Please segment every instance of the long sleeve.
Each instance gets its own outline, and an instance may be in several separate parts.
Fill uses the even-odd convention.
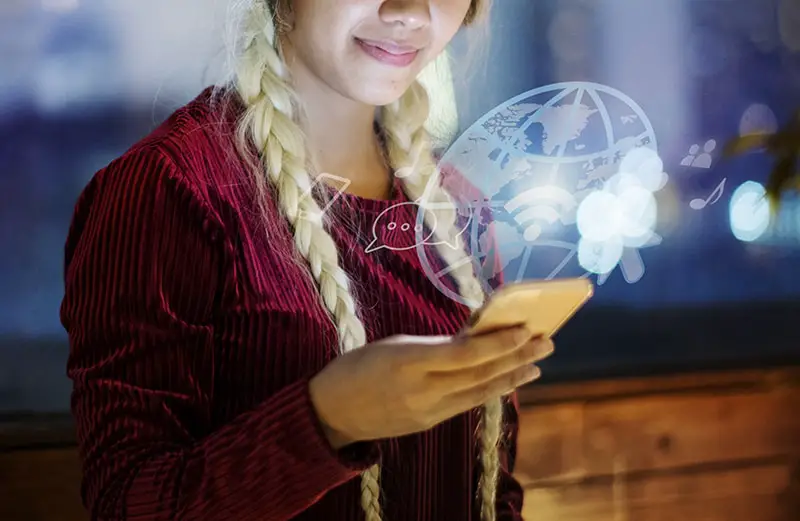
[[[328,491],[353,478],[379,459],[377,445],[367,444],[345,455],[332,449],[326,441],[309,399],[307,378],[291,383],[226,425],[214,425],[215,346],[214,313],[228,282],[232,251],[220,220],[167,158],[150,145],[131,152],[96,176],[79,199],[66,247],[65,294],[60,313],[71,344],[68,373],[74,383],[72,401],[83,468],[82,496],[93,520],[212,521],[287,520],[310,507]]]

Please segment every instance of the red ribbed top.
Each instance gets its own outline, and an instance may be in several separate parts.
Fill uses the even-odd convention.
[[[72,346],[67,371],[74,384],[72,400],[83,467],[83,500],[96,520],[264,521],[299,520],[346,521],[362,519],[359,473],[378,461],[382,464],[382,499],[385,521],[479,520],[478,475],[477,411],[454,418],[426,433],[352,446],[336,453],[326,442],[308,398],[308,380],[336,355],[337,335],[315,290],[304,282],[301,266],[291,258],[291,237],[272,200],[266,202],[274,228],[267,236],[259,227],[242,160],[234,151],[231,120],[219,116],[206,91],[94,177],[79,198],[66,246],[66,292],[60,313]],[[330,211],[348,222],[334,227],[333,235],[340,247],[342,267],[350,274],[370,340],[398,334],[427,335],[455,334],[469,312],[440,293],[425,276],[416,250],[364,252],[372,237],[372,224],[380,212],[406,199],[399,189],[393,201],[368,200],[345,194]],[[522,499],[520,486],[504,471],[497,502],[501,520],[518,520]],[[513,457],[516,432],[516,408],[510,405],[504,468]],[[397,218],[415,221],[411,205],[397,207]]]

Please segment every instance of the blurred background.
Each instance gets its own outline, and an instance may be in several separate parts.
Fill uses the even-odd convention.
[[[452,85],[437,93],[454,111],[457,141],[446,158],[480,184],[480,176],[469,172],[493,151],[455,155],[468,138],[487,134],[486,117],[517,112],[519,122],[535,118],[525,134],[540,162],[487,194],[501,205],[538,185],[536,168],[555,164],[580,172],[585,186],[608,162],[626,129],[638,128],[635,135],[658,154],[668,181],[655,193],[657,243],[619,253],[609,271],[581,254],[575,227],[547,219],[541,235],[552,247],[538,248],[523,238],[530,224],[511,212],[496,217],[506,279],[588,275],[599,284],[596,297],[558,336],[559,353],[546,363],[541,388],[521,393],[526,409],[520,472],[538,519],[657,520],[681,515],[693,520],[793,520],[800,466],[795,466],[800,430],[793,420],[800,353],[800,200],[789,196],[769,229],[754,202],[773,162],[761,152],[730,160],[720,158],[723,143],[745,132],[777,130],[800,106],[800,0],[495,0],[489,38],[475,45],[471,35],[461,35],[453,46]],[[18,498],[32,491],[75,502],[78,481],[68,413],[70,385],[64,374],[68,345],[58,314],[63,291],[63,247],[75,200],[91,176],[224,74],[227,0],[1,0],[0,19],[0,519],[68,519]],[[582,128],[556,141],[540,108],[583,106],[588,112]],[[673,477],[699,466],[712,473],[686,482]],[[45,446],[44,452],[12,457],[11,447]],[[628,472],[625,493],[615,476]]]
[[[206,86],[219,80],[220,69],[225,62],[225,16],[229,3],[222,0],[185,0],[126,2],[98,0],[4,0],[0,5],[0,188],[0,310],[0,411],[61,411],[69,407],[69,385],[65,377],[66,335],[60,324],[58,312],[63,292],[63,247],[75,200],[92,175],[161,123],[172,111],[196,96]]]
[[[605,278],[595,300],[562,335],[563,348],[544,373],[553,379],[625,372],[637,373],[700,365],[742,364],[800,358],[800,328],[791,327],[800,293],[800,204],[787,199],[776,228],[749,242],[736,238],[730,217],[733,193],[746,182],[763,183],[772,164],[764,153],[726,161],[719,158],[723,143],[745,130],[776,129],[800,104],[800,3],[788,0],[602,0],[598,1],[506,0],[496,3],[488,39],[460,38],[453,53],[453,81],[470,87],[457,90],[459,134],[506,101],[536,88],[564,82],[588,82],[617,91],[590,120],[623,121],[636,103],[645,122],[634,123],[653,136],[670,181],[657,195],[659,245],[638,250],[644,276],[629,284],[618,266]],[[189,0],[118,2],[94,0],[5,0],[0,7],[0,245],[0,411],[59,411],[68,408],[69,385],[64,376],[66,337],[57,315],[62,295],[62,246],[75,200],[90,177],[208,85],[220,80],[225,62],[225,0]],[[548,277],[566,256],[556,248],[526,248],[506,222],[500,231],[507,279]],[[576,256],[555,274],[573,277],[585,273]],[[588,126],[581,146],[593,148],[605,129]],[[724,180],[717,202],[696,211],[689,206],[693,199],[708,199]],[[602,148],[592,157],[569,146],[562,156],[603,159]],[[549,238],[567,242],[566,230],[552,226]],[[542,104],[561,92],[557,86],[538,95]],[[532,125],[532,140],[541,144],[542,125]],[[477,162],[475,155],[456,160],[460,168]]]

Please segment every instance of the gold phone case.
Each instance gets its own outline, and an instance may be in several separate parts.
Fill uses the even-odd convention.
[[[466,331],[467,334],[478,334],[519,324],[527,327],[535,334],[552,336],[590,299],[594,292],[593,284],[588,279],[576,278],[545,281],[516,283],[504,286],[495,292],[486,304],[470,318]]]

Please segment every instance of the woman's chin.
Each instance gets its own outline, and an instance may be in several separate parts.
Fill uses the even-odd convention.
[[[395,102],[403,96],[411,84],[407,83],[400,84],[396,82],[391,83],[378,81],[370,84],[363,84],[356,87],[352,97],[362,103],[377,107],[389,105]]]

